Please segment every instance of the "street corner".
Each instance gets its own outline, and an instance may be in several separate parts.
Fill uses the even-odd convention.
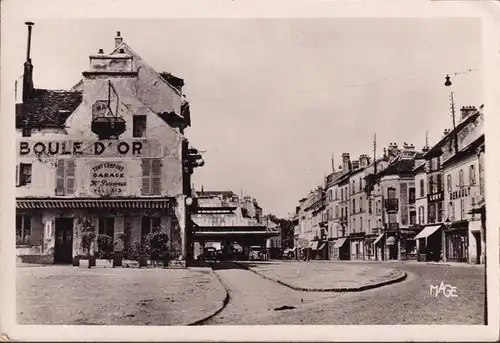
[[[18,324],[63,325],[87,324],[104,325],[190,325],[204,320],[218,313],[227,302],[227,291],[214,273],[209,268],[183,269],[101,269],[56,268],[29,268],[19,269],[17,273],[17,297],[18,301],[17,320]],[[120,294],[127,296],[116,296]]]
[[[244,267],[264,277],[296,290],[303,291],[330,292],[350,292],[361,291],[384,286],[394,283],[404,281],[408,275],[405,271],[380,265],[346,264],[322,263],[312,261],[305,263],[301,262],[273,263],[247,263],[243,264]]]

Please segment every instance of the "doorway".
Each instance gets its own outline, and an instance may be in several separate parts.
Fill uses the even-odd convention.
[[[54,263],[61,264],[72,264],[73,256],[73,218],[55,218],[55,242]]]
[[[481,239],[481,234],[477,232],[473,232],[473,235],[476,241],[476,264],[481,264],[481,252],[482,248]]]

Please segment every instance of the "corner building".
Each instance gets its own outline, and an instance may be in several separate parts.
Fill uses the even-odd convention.
[[[115,50],[106,55],[102,50],[91,56],[88,70],[82,73],[82,79],[69,92],[34,88],[31,58],[26,59],[21,98],[16,106],[17,151],[16,234],[17,257],[25,262],[70,264],[83,254],[81,235],[85,230],[113,237],[116,252],[126,249],[134,242],[143,242],[146,235],[153,231],[167,231],[171,258],[186,257],[185,210],[184,205],[182,156],[183,130],[190,125],[189,104],[180,91],[184,81],[167,73],[158,73],[145,62],[124,42],[118,31],[115,41]],[[96,241],[94,251],[98,251],[99,247]]]

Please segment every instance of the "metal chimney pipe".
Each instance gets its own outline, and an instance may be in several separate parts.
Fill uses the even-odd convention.
[[[31,44],[32,26],[35,24],[32,22],[25,22],[25,23],[28,27],[28,31],[27,48],[27,52],[26,61],[31,61],[30,56]]]

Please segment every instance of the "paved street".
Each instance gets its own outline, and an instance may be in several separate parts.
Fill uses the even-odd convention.
[[[98,325],[182,325],[194,322],[212,314],[221,307],[226,294],[225,290],[209,269],[122,269],[100,268],[86,269],[62,266],[49,266],[45,267],[35,267],[17,268],[17,324]]]
[[[484,285],[484,268],[469,265],[454,266],[402,263],[382,263],[384,268],[389,267],[398,268],[407,272],[408,276],[405,281],[375,289],[353,293],[329,293],[296,291],[260,277],[254,273],[227,263],[216,266],[217,272],[230,290],[231,299],[226,309],[206,324],[234,324],[238,325],[255,324],[335,324],[339,325],[358,324],[368,325],[375,324],[483,324]],[[436,297],[430,296],[430,285],[440,286],[441,281],[456,287],[458,296],[447,298],[443,295]],[[288,305],[296,308],[276,312],[274,308]],[[365,265],[373,267],[377,263],[354,263],[361,267]],[[318,267],[325,262],[307,262]],[[330,262],[338,265],[343,262]]]

